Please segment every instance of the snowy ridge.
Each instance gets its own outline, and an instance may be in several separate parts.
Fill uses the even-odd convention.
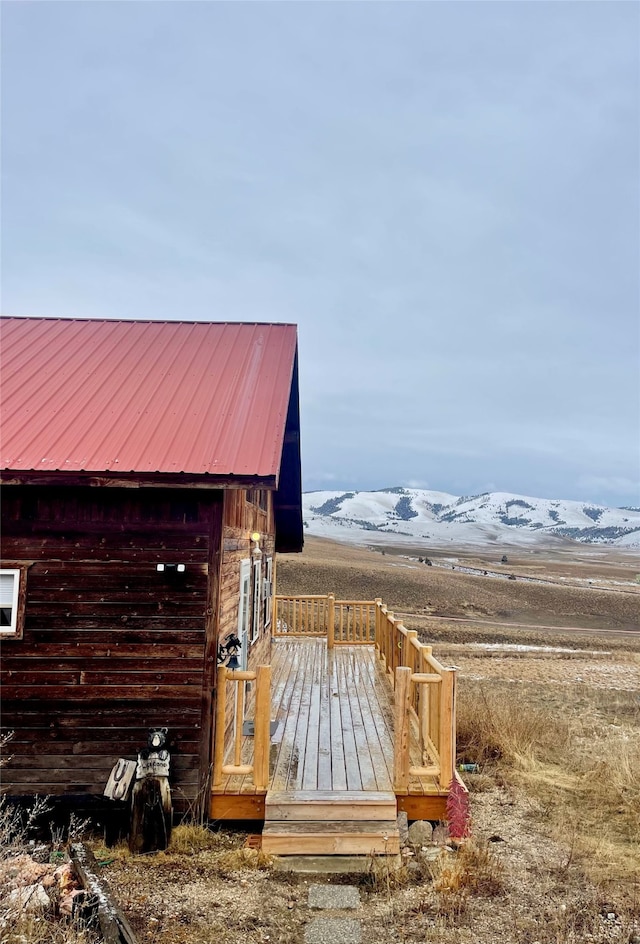
[[[492,492],[469,497],[422,489],[396,487],[370,492],[319,491],[303,493],[303,508],[305,527],[309,533],[355,543],[381,542],[393,538],[393,543],[427,540],[434,544],[455,542],[463,544],[483,544],[497,542],[516,544],[533,544],[550,537],[565,538],[587,543],[640,549],[640,509],[612,508],[579,501],[542,499],[501,492]]]

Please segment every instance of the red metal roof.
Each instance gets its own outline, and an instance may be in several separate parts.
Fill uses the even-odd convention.
[[[1,388],[0,468],[18,471],[156,472],[271,477],[279,474],[288,404],[294,377],[297,337],[295,325],[18,318],[0,318]]]

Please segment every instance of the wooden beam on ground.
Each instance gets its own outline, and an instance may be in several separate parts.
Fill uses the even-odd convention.
[[[97,914],[100,928],[105,944],[137,944],[136,938],[126,918],[117,904],[105,879],[98,874],[98,864],[91,850],[82,843],[71,844],[70,851],[70,857],[79,878],[90,899],[96,901]]]

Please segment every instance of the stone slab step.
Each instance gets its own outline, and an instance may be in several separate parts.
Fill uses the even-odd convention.
[[[363,875],[371,872],[371,859],[366,855],[342,855],[338,854],[328,855],[290,855],[275,856],[273,862],[274,871],[289,872],[309,876],[316,876],[337,875],[344,876]],[[394,856],[393,863],[389,856],[384,861],[391,864],[392,869],[400,869],[403,864],[402,856]]]
[[[362,944],[362,930],[361,923],[358,919],[348,918],[336,918],[320,917],[311,921],[305,929],[304,936],[304,944]]]
[[[283,856],[290,855],[397,855],[400,850],[399,833],[395,819],[391,821],[323,822],[265,822],[262,837],[262,849],[264,853]]]
[[[361,903],[360,892],[356,886],[350,885],[313,884],[309,887],[308,896],[309,908],[323,910],[350,910],[360,908]]]

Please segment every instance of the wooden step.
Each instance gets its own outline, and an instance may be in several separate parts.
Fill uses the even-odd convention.
[[[269,791],[266,796],[265,821],[317,822],[336,821],[391,821],[397,818],[397,804],[395,794],[390,792],[340,791],[307,791],[273,792]]]
[[[374,821],[344,822],[265,822],[262,837],[262,851],[268,854],[286,855],[397,855],[401,849],[396,819],[386,822]]]

